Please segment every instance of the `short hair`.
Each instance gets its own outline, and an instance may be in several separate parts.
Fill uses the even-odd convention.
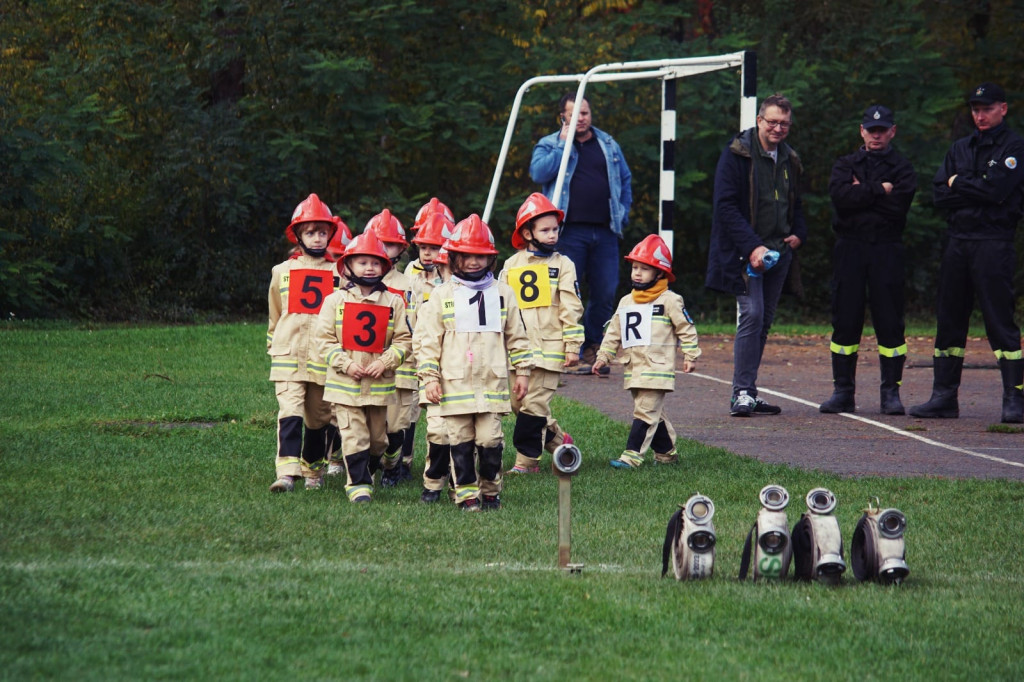
[[[564,112],[567,103],[571,102],[575,103],[576,97],[576,91],[572,91],[566,93],[560,98],[559,103],[558,113],[560,114]],[[590,101],[588,97],[583,97],[583,99],[589,103]]]
[[[780,93],[774,93],[763,100],[759,108],[758,116],[763,117],[768,107],[774,106],[784,113],[791,113],[793,108],[791,102],[784,96]]]

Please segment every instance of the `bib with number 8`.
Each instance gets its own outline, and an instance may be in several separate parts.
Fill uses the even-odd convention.
[[[508,272],[508,280],[514,291],[521,309],[525,309],[550,306],[552,297],[549,275],[549,267],[545,264],[535,264],[511,269]]]

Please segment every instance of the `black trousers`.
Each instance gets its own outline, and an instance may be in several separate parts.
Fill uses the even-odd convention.
[[[879,346],[885,349],[897,349],[905,345],[904,300],[904,246],[900,243],[871,243],[838,237],[833,254],[832,306],[833,344],[842,347],[858,346],[860,342],[865,321],[865,305],[869,307]]]
[[[936,350],[963,349],[966,344],[970,316],[976,295],[983,316],[987,337],[993,351],[1014,353],[1020,350],[1020,330],[1014,319],[1015,300],[1013,282],[1016,260],[1014,242],[997,240],[968,240],[951,237],[943,255],[940,271],[937,305],[937,329],[935,343]]]

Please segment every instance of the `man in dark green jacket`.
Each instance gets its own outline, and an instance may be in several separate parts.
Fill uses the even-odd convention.
[[[706,287],[736,295],[738,312],[737,331],[734,343],[734,369],[730,412],[731,416],[748,417],[754,414],[778,414],[782,410],[758,398],[756,382],[762,354],[795,250],[807,239],[807,229],[801,206],[799,183],[802,167],[798,154],[785,141],[792,124],[792,105],[783,95],[775,94],[762,101],[755,127],[739,133],[722,152],[715,174],[713,223],[706,281]],[[778,264],[766,270],[764,258],[769,251],[779,252]]]

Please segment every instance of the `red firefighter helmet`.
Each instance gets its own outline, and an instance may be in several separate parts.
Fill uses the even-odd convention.
[[[340,217],[334,215],[333,220],[337,228],[327,248],[327,255],[331,260],[338,261],[343,257],[345,249],[354,238],[350,230]]]
[[[420,222],[420,227],[412,239],[413,243],[417,244],[438,246],[439,247],[443,246],[445,241],[452,233],[454,226],[454,222],[449,219],[442,213],[433,213]]]
[[[327,222],[334,225],[333,216],[328,206],[320,200],[316,194],[312,193],[294,209],[290,223],[284,232],[290,243],[297,244],[298,240],[295,227],[303,223],[312,222]]]
[[[383,241],[372,231],[366,231],[361,234],[354,237],[345,249],[343,256],[344,259],[354,256],[361,255],[366,255],[375,257],[383,261],[384,265],[382,274],[386,274],[392,267],[391,261],[387,254]]]
[[[646,237],[633,248],[625,258],[627,260],[645,264],[665,273],[669,282],[676,281],[672,269],[672,257],[664,240],[658,234],[651,234]]]
[[[522,235],[522,227],[534,219],[546,214],[554,214],[560,225],[564,219],[564,212],[560,210],[542,193],[536,192],[530,195],[518,210],[516,218],[515,228],[511,238],[512,246],[518,250],[526,248],[528,244]]]
[[[373,231],[378,236],[380,240],[386,243],[400,244],[404,247],[408,247],[409,243],[406,238],[406,232],[400,221],[392,215],[389,209],[384,209],[382,212],[376,215],[368,221],[363,232],[368,232]]]
[[[434,263],[446,266],[450,265],[449,264],[449,260],[447,247],[451,245],[450,244],[447,239],[446,239],[444,244],[440,247],[437,255],[434,260]]]
[[[429,216],[439,212],[449,220],[454,223],[454,216],[450,208],[435,197],[433,197],[425,204],[418,211],[413,225],[411,229],[416,232],[422,227]]]
[[[450,244],[447,248],[450,253],[462,253],[486,255],[498,255],[495,245],[493,235],[490,229],[477,214],[473,214],[455,225],[449,240]]]

